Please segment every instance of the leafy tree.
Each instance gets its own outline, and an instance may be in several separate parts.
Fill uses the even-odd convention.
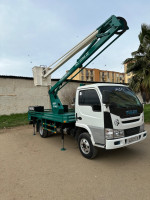
[[[127,72],[125,73],[130,73],[130,71],[133,75],[133,76],[129,84],[130,87],[136,92],[141,92],[142,96],[144,97],[146,101],[149,101],[150,99],[150,26],[146,25],[147,24],[142,24],[141,29],[141,31],[138,37],[140,42],[139,46],[137,50],[131,53],[132,57],[133,58],[127,58],[124,62],[124,64],[127,64]]]

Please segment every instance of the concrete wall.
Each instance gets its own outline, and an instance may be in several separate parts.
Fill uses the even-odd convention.
[[[48,92],[48,88],[46,87],[40,87],[42,86],[35,87],[33,83],[33,79],[32,78],[12,77],[5,76],[1,76],[0,79],[0,115],[4,115],[4,114],[8,115],[14,113],[24,113],[28,111],[28,106],[32,106],[39,105],[43,106],[48,109],[49,107],[50,109],[50,102]],[[60,93],[58,93],[60,98],[61,99],[63,104],[67,104],[68,101],[71,102],[73,98],[76,88],[81,84],[78,82],[72,82],[62,89]],[[52,85],[53,85],[59,80],[52,80]]]
[[[15,77],[7,76],[0,76],[0,115],[8,115],[14,113],[24,113],[28,111],[28,107],[38,105],[43,106],[47,109],[51,108],[50,103],[48,92],[48,88],[46,87],[40,87],[42,86],[35,87],[32,78]],[[77,81],[72,81],[61,90],[58,94],[61,100],[64,105],[69,103],[71,109],[71,104],[74,97],[75,97],[75,93],[76,89],[80,84],[81,82]],[[59,80],[52,80],[52,85],[53,85]],[[140,94],[138,94],[138,96],[142,103],[142,99]],[[91,82],[85,82],[88,84],[91,84]]]

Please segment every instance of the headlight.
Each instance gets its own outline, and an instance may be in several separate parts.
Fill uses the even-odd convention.
[[[105,129],[105,133],[106,139],[113,139],[113,129]]]
[[[124,137],[124,130],[114,130],[114,138],[119,138]]]
[[[140,134],[142,132],[144,132],[144,125],[143,123],[140,127],[140,132],[139,130]]]
[[[105,131],[105,135],[106,139],[115,139],[119,138],[124,137],[124,130],[110,129],[106,128]]]

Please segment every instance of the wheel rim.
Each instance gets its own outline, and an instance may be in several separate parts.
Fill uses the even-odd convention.
[[[40,135],[43,135],[43,128],[44,127],[40,126],[40,132],[39,130]]]
[[[80,142],[80,147],[83,153],[85,154],[89,154],[90,152],[90,145],[87,139],[83,138],[82,138]]]

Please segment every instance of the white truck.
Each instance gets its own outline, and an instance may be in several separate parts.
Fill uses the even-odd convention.
[[[73,78],[89,64],[108,47],[125,32],[128,28],[127,24],[124,18],[115,16],[113,15],[92,33],[50,66],[55,65],[52,69],[48,68],[36,67],[33,68],[34,80],[34,85],[50,86],[49,93],[51,105],[51,109],[46,109],[42,106],[29,106],[28,117],[29,121],[33,124],[35,135],[35,126],[37,131],[43,139],[49,135],[61,132],[62,142],[62,150],[65,150],[64,145],[64,134],[72,135],[77,139],[80,151],[85,158],[93,158],[96,156],[98,147],[108,149],[114,149],[126,146],[140,141],[146,138],[147,133],[144,129],[144,121],[143,106],[133,92],[126,86],[121,84],[105,83],[101,83],[82,86],[77,88],[75,103],[75,110],[68,109],[68,106],[62,104],[57,94],[59,90],[69,82],[69,78],[77,69],[81,69],[71,78]],[[51,74],[65,63],[78,52],[88,45],[87,48],[78,59],[76,63],[55,85],[51,86]],[[109,40],[113,36],[117,36],[108,44],[95,56],[89,61],[88,60],[95,52]],[[89,62],[85,64],[86,60]]]

